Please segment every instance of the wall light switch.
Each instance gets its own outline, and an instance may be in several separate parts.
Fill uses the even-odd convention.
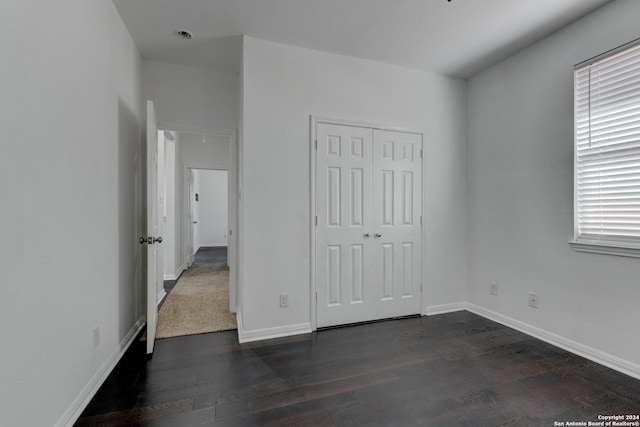
[[[288,307],[288,297],[289,297],[288,293],[281,293],[280,296],[280,307]]]

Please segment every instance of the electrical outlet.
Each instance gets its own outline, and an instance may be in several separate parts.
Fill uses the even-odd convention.
[[[288,307],[288,297],[289,297],[288,293],[281,293],[280,296],[280,307]]]
[[[498,295],[498,284],[494,282],[491,282],[490,285],[490,294],[496,296]]]
[[[533,293],[529,293],[528,301],[528,305],[533,308],[538,308],[539,306],[539,298],[537,294]]]
[[[93,329],[93,347],[94,349],[99,345],[100,341],[100,328],[99,326],[95,326]]]

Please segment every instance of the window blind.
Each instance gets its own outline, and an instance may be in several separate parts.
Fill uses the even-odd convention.
[[[586,64],[576,66],[574,74],[575,142],[576,240],[600,242],[606,244],[617,243],[630,246],[640,246],[640,45],[636,45]]]

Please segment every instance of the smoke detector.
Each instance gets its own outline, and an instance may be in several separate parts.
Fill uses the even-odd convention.
[[[193,33],[192,33],[189,31],[182,29],[176,31],[176,36],[184,40],[189,40],[193,38]]]

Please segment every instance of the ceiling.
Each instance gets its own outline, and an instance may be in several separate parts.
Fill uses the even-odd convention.
[[[287,44],[373,60],[461,78],[468,78],[606,3],[611,0],[294,0],[113,0],[138,49],[145,58],[232,72],[239,72],[242,42],[241,34]],[[177,38],[174,32],[185,28],[194,34],[194,39],[187,41]]]

